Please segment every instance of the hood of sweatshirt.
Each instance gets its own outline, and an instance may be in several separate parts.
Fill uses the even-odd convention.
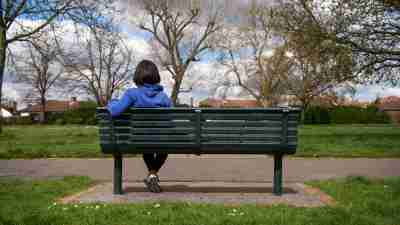
[[[145,95],[149,97],[153,97],[157,95],[161,92],[163,91],[163,87],[161,85],[157,84],[147,84],[145,83],[144,85],[139,88],[142,89],[143,89]]]

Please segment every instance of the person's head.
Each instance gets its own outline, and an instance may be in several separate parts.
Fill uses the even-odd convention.
[[[157,66],[151,61],[149,60],[142,60],[137,66],[134,75],[134,79],[133,77],[134,83],[138,86],[142,86],[146,83],[147,84],[156,84],[160,83],[160,79],[161,80]]]

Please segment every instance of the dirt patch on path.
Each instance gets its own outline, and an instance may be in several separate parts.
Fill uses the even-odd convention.
[[[128,203],[151,202],[169,201],[176,202],[188,202],[207,203],[231,205],[244,204],[254,204],[262,206],[267,206],[281,204],[297,207],[318,207],[335,204],[335,200],[316,188],[305,185],[301,183],[292,183],[284,184],[284,194],[281,196],[276,196],[272,194],[272,183],[239,183],[217,182],[162,182],[163,192],[158,194],[148,192],[143,183],[124,183],[124,195],[112,195],[112,183],[104,183],[96,185],[85,191],[59,200],[63,203]]]

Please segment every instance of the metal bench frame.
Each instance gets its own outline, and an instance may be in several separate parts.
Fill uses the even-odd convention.
[[[273,191],[274,195],[282,195],[282,163],[283,155],[288,154],[295,154],[297,146],[297,127],[300,113],[300,109],[295,108],[229,109],[191,108],[187,109],[179,108],[133,108],[126,111],[120,116],[112,118],[106,108],[97,108],[96,115],[99,122],[100,144],[102,152],[106,154],[112,154],[114,158],[114,169],[113,190],[114,194],[123,194],[122,187],[122,182],[123,154],[136,154],[164,152],[170,154],[269,154],[274,156],[274,168]],[[133,138],[131,131],[139,128],[134,123],[147,118],[144,123],[160,122],[165,123],[172,122],[181,115],[185,115],[192,126],[191,140],[186,142],[182,141],[169,142],[167,133],[163,141],[151,140],[147,142],[139,142]],[[215,141],[211,141],[206,138],[204,124],[210,123],[215,125],[218,121],[237,126],[241,124],[252,124],[256,127],[239,126],[237,132],[233,131],[233,138],[237,137],[244,140],[230,142],[225,139],[226,144]],[[270,139],[279,140],[279,143],[271,141],[264,140],[252,133],[247,133],[250,128],[254,129],[258,127],[262,128],[256,134],[265,135],[271,135]],[[151,133],[141,135],[136,137],[148,139],[153,139]],[[280,125],[274,125],[273,129],[268,126],[261,126],[263,122],[268,124],[268,121]],[[256,136],[256,142],[253,143],[249,136],[250,135]],[[152,128],[150,124],[143,129],[158,129],[158,127]],[[117,123],[122,121],[124,123],[123,130]],[[224,131],[217,137],[224,139]],[[211,138],[216,138],[217,134],[208,134]],[[168,127],[164,130],[172,130],[176,127]],[[222,126],[219,132],[225,128]],[[126,139],[120,140],[123,136]]]

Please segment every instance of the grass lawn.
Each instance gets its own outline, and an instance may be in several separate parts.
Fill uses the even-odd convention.
[[[300,126],[298,138],[299,143],[296,155],[299,156],[323,156],[346,157],[400,157],[400,126],[386,124],[388,125],[362,125],[359,124],[355,125],[310,125]]]
[[[339,202],[336,206],[316,208],[295,208],[282,205],[267,207],[262,207],[254,205],[243,205],[234,207],[236,208],[220,205],[196,204],[192,203],[169,203],[165,202],[155,203],[127,204],[112,205],[108,204],[78,204],[62,205],[54,203],[56,198],[82,189],[90,185],[91,181],[84,177],[67,177],[58,179],[37,181],[27,180],[18,180],[7,178],[0,178],[0,224],[5,225],[31,225],[61,224],[66,225],[73,224],[77,225],[147,224],[205,224],[209,225],[218,224],[270,224],[279,225],[295,224],[300,225],[321,224],[328,225],[332,224],[343,225],[349,224],[360,225],[398,225],[400,220],[400,178],[390,178],[383,180],[371,180],[361,177],[352,177],[344,179],[310,183],[317,186],[335,198]]]
[[[312,157],[321,156],[348,157],[400,157],[400,127],[391,125],[307,125],[299,127],[299,144],[296,156]],[[0,158],[31,158],[54,157],[105,157],[100,152],[98,144],[98,135],[96,126],[6,126],[3,133],[0,136]]]
[[[31,158],[54,157],[98,157],[102,156],[99,146],[98,137],[98,129],[94,126],[41,126],[5,126],[2,134],[0,134],[0,158]]]

